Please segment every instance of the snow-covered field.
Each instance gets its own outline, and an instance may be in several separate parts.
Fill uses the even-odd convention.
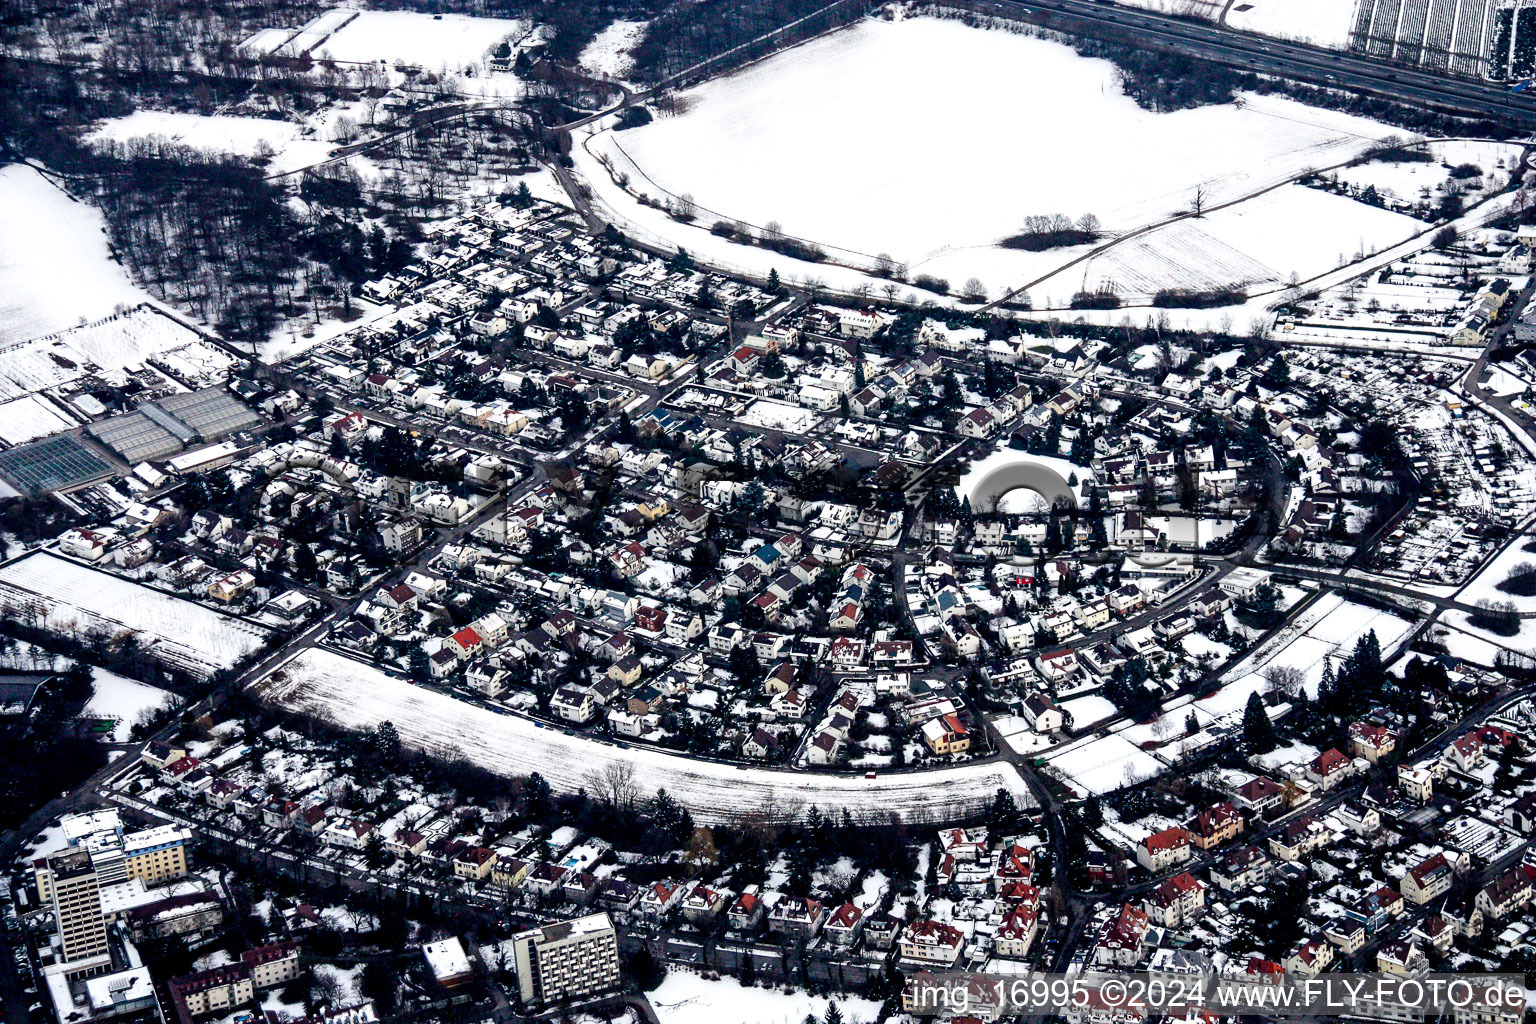
[[[234,664],[258,648],[268,632],[263,628],[184,600],[45,552],[36,552],[0,569],[0,615],[13,616],[36,627],[77,636],[89,630],[134,637],[146,649],[162,659],[204,676]]]
[[[132,284],[123,268],[111,258],[101,215],[90,206],[75,201],[31,167],[13,164],[0,168],[0,274],[0,347],[109,315],[119,308],[143,302],[149,297]]]
[[[1239,0],[1227,11],[1226,22],[1232,28],[1333,48],[1344,48],[1348,44],[1358,5],[1357,0]]]
[[[1294,277],[1302,281],[1396,244],[1426,229],[1424,222],[1301,185],[1287,185],[1254,199],[1198,219],[1179,220],[1112,249],[1031,288],[1037,306],[1065,305],[1076,291],[1109,289],[1128,301],[1148,299],[1159,290],[1171,288],[1277,290]]]
[[[728,977],[713,982],[689,971],[673,969],[660,986],[647,996],[661,1024],[719,1024],[724,1020],[736,1024],[800,1024],[809,1016],[821,1021],[825,1018],[829,999],[798,990],[788,991],[760,987],[744,988],[736,979]],[[878,1018],[880,1005],[877,1001],[846,997],[835,1000],[843,1020],[849,1024],[867,1024]]]
[[[323,161],[330,154],[330,143],[314,138],[304,138],[301,126],[288,121],[263,118],[139,110],[129,115],[101,122],[87,138],[94,143],[128,143],[134,140],[160,137],[200,151],[249,157],[271,154],[270,169],[274,172],[290,171]]]
[[[13,445],[19,444],[63,430],[70,429],[77,425],[77,421],[67,415],[55,402],[40,395],[32,394],[0,405],[0,439]]]
[[[98,668],[93,670],[93,694],[82,713],[87,717],[115,718],[117,723],[111,735],[112,742],[123,743],[129,741],[131,728],[144,713],[163,707],[174,696],[164,690]]]
[[[1499,589],[1498,585],[1506,580],[1513,570],[1527,564],[1536,565],[1536,552],[1524,550],[1529,538],[1522,536],[1489,562],[1456,596],[1457,601],[1474,606],[1479,600],[1498,601],[1512,601],[1521,606],[1527,600]]]
[[[90,323],[7,346],[0,358],[0,400],[7,400],[68,383],[89,372],[88,363],[107,370],[141,366],[150,357],[179,353],[169,360],[183,367],[189,376],[198,373],[218,375],[235,362],[232,357],[203,341],[197,333],[153,306],[142,305],[124,313],[111,315]]]
[[[856,818],[871,820],[896,811],[906,820],[944,821],[989,805],[999,787],[1007,789],[1021,805],[1033,803],[1020,777],[1006,764],[973,764],[930,771],[879,774],[875,779],[746,767],[703,761],[640,746],[621,748],[537,725],[522,717],[500,714],[409,683],[326,650],[312,649],[292,660],[260,686],[263,699],[286,709],[310,713],[341,727],[362,730],[392,720],[407,746],[460,754],[488,770],[510,777],[539,772],[558,790],[592,789],[594,776],[613,764],[632,765],[638,785],[647,795],[662,786],[705,823],[731,822],[758,814],[781,818],[815,806],[838,813],[845,808]]]
[[[1124,736],[1112,734],[1101,738],[1075,744],[1050,758],[1046,764],[1077,790],[1085,794],[1101,794],[1151,778],[1167,770],[1167,766],[1152,755],[1140,749]]]
[[[616,78],[624,78],[631,72],[633,61],[629,53],[644,35],[648,22],[619,20],[610,24],[595,36],[582,51],[579,58],[580,66],[587,71]]]
[[[401,62],[433,70],[445,68],[453,72],[477,64],[500,42],[521,34],[524,24],[514,20],[450,14],[436,15],[406,11],[370,11],[361,11],[313,51],[316,58],[350,62]]]
[[[763,399],[753,403],[737,418],[739,422],[795,434],[804,434],[818,421],[818,413],[793,404]]]
[[[611,154],[620,170],[638,164],[630,186],[659,197],[661,190],[691,195],[703,211],[695,228],[651,222],[694,249],[718,215],[760,226],[778,220],[786,233],[866,255],[888,252],[915,272],[942,275],[956,285],[974,273],[995,288],[1040,278],[1085,250],[1027,253],[994,247],[1032,214],[1095,215],[1112,235],[1151,224],[1187,209],[1199,186],[1207,207],[1241,198],[1308,170],[1343,163],[1393,131],[1386,126],[1273,97],[1247,96],[1245,102],[1158,115],[1143,110],[1121,92],[1111,63],[1081,58],[1062,44],[925,17],[890,22],[866,21],[685,93],[686,112],[634,130],[595,137],[590,149]],[[1018,116],[1000,120],[992,97],[1014,97]],[[577,160],[589,180],[605,173],[580,151]],[[1331,260],[1338,246],[1332,238],[1318,241]]]
[[[1229,673],[1230,682],[1214,695],[1199,702],[1201,706],[1217,715],[1242,710],[1250,691],[1268,689],[1261,672],[1271,665],[1295,668],[1303,672],[1307,695],[1315,697],[1327,660],[1338,661],[1352,653],[1360,638],[1373,630],[1387,661],[1394,648],[1412,629],[1412,623],[1392,613],[1348,600],[1337,594],[1326,594],[1307,609],[1298,620],[1244,660]]]

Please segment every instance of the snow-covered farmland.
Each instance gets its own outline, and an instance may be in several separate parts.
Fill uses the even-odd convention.
[[[143,302],[149,297],[132,284],[123,268],[111,258],[101,215],[93,208],[72,199],[32,167],[12,163],[0,170],[0,287],[0,347],[109,315],[117,308]]]
[[[204,341],[196,332],[154,306],[142,305],[126,312],[7,347],[0,362],[0,400],[7,400],[66,384],[91,372],[93,367],[109,370],[137,367],[152,357],[177,365],[181,374],[190,380],[203,376],[219,378],[235,359]]]
[[[634,130],[597,135],[587,146],[628,174],[631,188],[653,196],[690,194],[701,211],[696,228],[646,221],[652,232],[666,231],[694,251],[715,220],[724,216],[757,226],[778,220],[785,232],[854,254],[890,253],[916,273],[937,274],[955,282],[974,274],[995,288],[1045,276],[1086,249],[1029,254],[995,247],[1031,214],[1095,215],[1111,235],[1157,223],[1188,208],[1198,186],[1208,208],[1248,196],[1307,171],[1344,163],[1393,131],[1386,126],[1273,97],[1248,95],[1243,103],[1161,114],[1144,111],[1121,92],[1109,62],[1082,58],[1062,44],[927,17],[888,22],[867,21],[683,94],[686,112]],[[987,96],[1019,97],[1017,122],[999,122]],[[607,174],[580,146],[577,161],[590,180]],[[1332,238],[1318,242],[1331,266],[1339,248]],[[645,220],[632,200],[622,213]],[[786,162],[783,152],[814,155]]]
[[[303,137],[301,126],[287,121],[263,118],[139,110],[131,114],[101,122],[87,138],[95,144],[120,143],[127,144],[139,139],[162,138],[203,152],[224,153],[245,157],[271,156],[270,169],[275,172],[291,171],[323,161],[330,154],[331,144],[319,139]]]
[[[1427,225],[1412,218],[1300,185],[1289,185],[1198,219],[1182,219],[1130,240],[1031,288],[1037,305],[1065,305],[1077,290],[1112,290],[1128,301],[1145,301],[1161,289],[1237,289],[1251,292],[1283,288],[1291,279],[1305,280],[1398,243],[1427,229]]]
[[[1357,0],[1239,0],[1226,11],[1226,23],[1233,28],[1316,45],[1342,49],[1347,45],[1355,24]]]
[[[314,49],[313,57],[348,62],[401,62],[432,70],[443,68],[453,71],[476,65],[500,42],[516,37],[524,31],[523,23],[512,20],[451,14],[436,15],[404,11],[370,11],[360,11]]]
[[[53,401],[41,395],[33,394],[0,405],[0,439],[12,445],[19,444],[79,425],[76,420],[69,416]]]
[[[644,35],[648,22],[640,21],[619,20],[610,24],[595,36],[580,53],[579,65],[588,72],[623,79],[631,72],[633,62],[630,53]]]
[[[256,650],[268,635],[263,627],[219,613],[203,606],[45,552],[37,552],[0,568],[0,613],[34,627],[76,637],[93,632],[113,637],[133,636],[144,649],[164,661],[203,676],[233,665]]]
[[[686,970],[670,970],[659,988],[649,994],[648,999],[661,1024],[716,1024],[725,1019],[745,1024],[799,1024],[809,1017],[819,1020],[825,1019],[828,999],[799,990],[787,991],[757,987],[743,988],[736,979],[728,977],[713,982]],[[857,998],[838,998],[837,1002],[842,1020],[851,1024],[866,1024],[879,1018],[879,1002]]]
[[[998,788],[1007,788],[1021,805],[1032,803],[1025,785],[1011,766],[1000,763],[978,763],[929,771],[843,776],[746,767],[700,760],[645,747],[619,747],[541,727],[522,717],[498,713],[410,683],[328,651],[312,648],[291,661],[260,686],[262,698],[279,707],[312,714],[345,729],[372,729],[385,720],[393,721],[405,743],[413,748],[457,753],[488,770],[508,777],[540,772],[557,790],[591,789],[593,776],[612,764],[632,765],[638,785],[649,794],[662,786],[705,823],[731,822],[754,815],[783,816],[814,806],[868,820],[894,811],[906,819],[948,820],[989,805]]]

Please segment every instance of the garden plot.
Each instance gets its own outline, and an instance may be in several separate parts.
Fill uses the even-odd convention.
[[[0,362],[0,402],[68,384],[97,369],[112,371],[141,367],[151,359],[171,366],[189,382],[206,383],[224,379],[235,360],[174,318],[147,304],[90,323],[18,343],[6,348]]]
[[[159,138],[207,153],[225,153],[247,158],[271,156],[269,167],[272,172],[286,172],[318,163],[330,156],[330,143],[304,136],[302,127],[287,121],[263,118],[139,110],[130,115],[100,122],[86,139],[96,145],[128,144],[138,140]]]
[[[647,795],[663,787],[704,823],[730,823],[761,813],[771,818],[796,814],[812,805],[833,813],[846,810],[859,820],[881,819],[893,811],[907,820],[949,821],[989,807],[998,788],[1007,789],[1021,806],[1033,803],[1018,773],[1004,763],[974,763],[958,767],[865,776],[794,772],[700,760],[645,747],[620,747],[542,727],[523,717],[498,713],[410,683],[328,651],[313,649],[299,655],[261,685],[261,698],[283,709],[311,714],[342,728],[366,730],[392,720],[408,747],[460,755],[485,769],[509,778],[539,771],[557,790],[593,789],[594,778],[613,766],[633,769],[635,784]]]
[[[1484,171],[1483,186],[1496,189],[1507,181],[1510,168],[1517,166],[1521,158],[1520,147],[1505,143],[1478,140],[1434,142],[1428,147],[1434,161],[1393,163],[1376,161],[1339,169],[1327,176],[1360,188],[1374,186],[1380,193],[1408,202],[1418,202],[1426,191],[1432,195],[1449,181],[1449,168],[1464,164],[1474,164]]]
[[[1165,764],[1121,735],[1114,734],[1074,745],[1052,756],[1044,764],[1081,795],[1099,795],[1155,777],[1168,769]]]
[[[74,200],[32,167],[13,164],[0,169],[0,245],[0,347],[113,314],[118,309],[144,302],[149,297],[134,285],[111,255],[101,216],[94,208]]]
[[[916,272],[940,274],[957,284],[974,272],[991,285],[1016,284],[1047,274],[1074,253],[1029,253],[997,249],[995,244],[1033,214],[1095,215],[1111,234],[1144,227],[1186,210],[1199,187],[1208,207],[1241,198],[1310,170],[1346,162],[1393,132],[1383,125],[1268,96],[1245,96],[1245,103],[1160,114],[1144,111],[1120,91],[1110,62],[1082,58],[1064,45],[1010,33],[973,29],[954,21],[915,18],[890,22],[866,21],[683,94],[686,113],[592,141],[598,152],[620,150],[633,161],[632,187],[654,197],[689,194],[702,211],[695,229],[664,219],[646,224],[686,239],[704,235],[715,219],[729,217],[757,227],[778,220],[786,233],[859,254],[889,253]],[[999,121],[996,106],[977,97],[1021,97],[1016,124]],[[578,162],[589,179],[605,173],[578,153]],[[785,161],[787,151],[811,157]]]
[[[230,667],[256,651],[269,635],[264,628],[174,596],[78,564],[46,552],[38,552],[0,568],[0,613],[40,629],[78,639],[92,633],[125,639],[131,635],[149,654],[204,678],[219,669]]]

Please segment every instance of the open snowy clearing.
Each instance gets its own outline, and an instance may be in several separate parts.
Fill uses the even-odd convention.
[[[312,714],[344,729],[365,730],[392,720],[407,746],[462,757],[507,778],[539,772],[558,790],[593,789],[593,777],[614,764],[632,765],[639,788],[648,795],[663,787],[704,823],[726,823],[758,815],[784,818],[814,805],[837,814],[845,809],[857,819],[879,819],[894,811],[907,820],[949,821],[989,806],[998,788],[1008,789],[1021,806],[1033,803],[1018,773],[1006,764],[981,763],[928,771],[879,774],[875,779],[746,767],[704,761],[640,746],[622,748],[537,725],[522,717],[497,713],[409,683],[326,650],[312,649],[299,655],[262,684],[261,698],[281,708]]]
[[[330,144],[319,139],[303,137],[301,126],[286,121],[262,118],[140,110],[129,115],[101,122],[87,138],[94,143],[130,143],[134,140],[158,137],[204,152],[230,154],[245,157],[271,154],[271,172],[284,172],[316,164],[326,159],[331,150]]]
[[[74,200],[31,167],[13,164],[0,168],[0,274],[0,347],[109,315],[117,308],[138,304],[150,298],[130,281],[124,269],[112,259],[100,214],[90,206]]]
[[[257,649],[268,635],[264,628],[46,552],[36,552],[0,569],[0,614],[42,629],[76,637],[89,632],[103,632],[110,636],[133,635],[141,646],[163,660],[203,676],[232,665]]]
[[[734,978],[726,977],[714,982],[686,970],[672,969],[660,987],[647,996],[661,1024],[718,1024],[726,1020],[741,1024],[800,1024],[809,1016],[821,1021],[825,1016],[829,999],[798,990],[788,991],[760,987],[745,988]],[[846,1024],[866,1024],[879,1018],[880,1003],[872,1000],[842,997],[835,1000]]]
[[[633,48],[641,40],[649,23],[644,21],[619,20],[610,24],[595,36],[583,49],[579,58],[579,65],[588,72],[622,79],[632,71],[633,61],[630,55]]]
[[[84,717],[116,718],[116,724],[111,734],[111,742],[122,743],[128,742],[132,726],[145,714],[163,707],[174,695],[166,691],[97,667],[92,674],[93,694],[83,711]]]
[[[685,93],[687,112],[628,132],[599,134],[589,145],[629,175],[631,188],[656,198],[689,193],[702,210],[694,229],[672,222],[669,233],[687,246],[722,216],[759,226],[778,220],[786,233],[854,254],[889,253],[916,272],[937,274],[957,283],[974,273],[995,288],[1041,277],[1071,258],[1072,250],[1030,253],[994,248],[1031,214],[1095,215],[1111,235],[1155,223],[1187,208],[1199,186],[1208,207],[1238,199],[1312,169],[1343,163],[1393,131],[1386,126],[1273,97],[1247,96],[1244,103],[1162,114],[1145,112],[1121,92],[1110,62],[1081,58],[1064,45],[939,19],[918,18],[892,22],[866,21]],[[999,123],[996,107],[976,97],[1024,97],[1015,123]],[[581,165],[589,180],[605,172]]]
[[[478,64],[498,43],[523,34],[524,24],[514,20],[450,14],[435,15],[405,11],[361,11],[312,51],[315,58],[351,62],[401,62],[432,70],[459,71]]]

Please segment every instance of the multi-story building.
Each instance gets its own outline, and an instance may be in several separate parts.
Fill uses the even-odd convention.
[[[89,854],[84,851],[74,851],[47,858],[52,904],[65,962],[78,962],[108,954],[107,932],[101,905],[98,879]]]
[[[616,935],[608,914],[600,913],[527,931],[514,936],[514,961],[521,1001],[527,1006],[547,1006],[583,1000],[617,988],[621,979]]]
[[[182,826],[166,825],[128,834],[124,837],[122,848],[127,877],[140,879],[148,887],[188,874],[187,847],[191,838],[190,830]]]
[[[181,1020],[188,1020],[207,1015],[222,1014],[255,1001],[255,989],[250,968],[242,962],[221,966],[172,979],[168,986]]]

